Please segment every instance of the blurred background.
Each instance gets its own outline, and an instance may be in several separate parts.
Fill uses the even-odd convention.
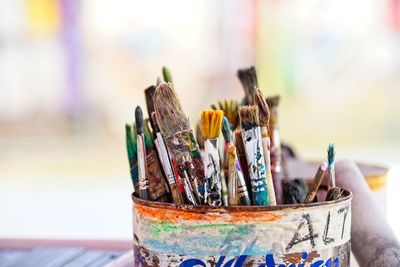
[[[283,140],[294,147],[303,159],[316,160],[325,157],[328,142],[336,143],[337,158],[349,158],[363,162],[390,166],[388,188],[375,193],[396,232],[400,236],[400,219],[396,209],[400,175],[400,155],[398,151],[400,140],[400,1],[345,0],[285,0],[263,1],[229,0],[160,1],[114,0],[0,0],[0,238],[131,239],[131,194],[132,189],[124,140],[124,123],[133,121],[135,105],[145,105],[143,89],[154,83],[164,64],[172,70],[176,89],[194,126],[201,109],[207,108],[218,99],[243,97],[243,91],[236,76],[236,69],[255,65],[258,71],[259,85],[265,95],[280,94],[282,98],[280,109],[280,125]]]

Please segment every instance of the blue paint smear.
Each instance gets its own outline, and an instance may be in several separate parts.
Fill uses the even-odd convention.
[[[187,240],[181,238],[179,244],[166,241],[162,241],[155,239],[146,239],[144,242],[144,246],[150,250],[157,251],[168,254],[183,255],[211,256],[215,255],[217,256],[221,254],[221,252],[219,249],[220,244],[224,242],[224,238],[211,237],[193,237]],[[262,247],[256,246],[253,243],[253,246],[248,246],[241,254],[254,256],[259,255],[263,255],[272,253],[273,252]],[[238,252],[233,250],[228,252],[225,256],[236,256]],[[205,244],[209,245],[206,247],[203,245]],[[191,244],[186,246],[185,244]]]

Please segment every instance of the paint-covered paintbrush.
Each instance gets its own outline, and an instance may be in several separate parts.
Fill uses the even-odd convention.
[[[149,183],[148,178],[147,180],[146,151],[144,137],[144,125],[142,109],[138,105],[135,110],[135,121],[137,129],[137,158],[138,168],[139,190],[139,197],[142,199],[147,200],[150,198]]]
[[[256,71],[254,66],[253,66],[249,68],[238,69],[237,75],[240,81],[245,92],[245,104],[249,105],[253,105],[254,103],[254,96],[258,86]]]
[[[238,127],[239,123],[239,117],[238,112],[240,105],[238,101],[236,100],[224,100],[222,101],[218,101],[217,104],[213,104],[212,103],[211,108],[215,110],[223,110],[224,114],[224,116],[226,116],[229,121],[231,130],[233,131]]]
[[[239,160],[237,154],[236,148],[233,143],[233,136],[228,119],[224,115],[222,127],[222,131],[225,141],[225,148],[227,159],[227,172],[228,196],[228,204],[231,206],[241,205],[250,206],[251,202],[249,196],[246,183]]]
[[[193,187],[191,182],[193,179],[191,175],[191,163],[189,162],[185,162],[185,164],[180,166],[179,165],[178,171],[179,175],[181,178],[187,202],[193,205],[198,205],[202,203],[199,203],[197,198],[194,193],[196,191]]]
[[[145,97],[147,110],[148,114],[148,117],[151,118],[151,115],[154,111],[154,104],[153,99],[156,88],[154,85],[152,85],[150,86],[144,90]]]
[[[134,191],[138,193],[138,176],[137,153],[137,132],[135,123],[132,125],[126,124],[126,144],[128,155],[130,170],[131,177],[134,187]],[[154,146],[151,135],[145,130],[144,135],[145,145],[146,151],[151,151]],[[155,191],[152,199],[156,199],[164,194],[161,186],[159,187],[152,188],[156,190]],[[150,184],[152,180],[148,179]],[[148,153],[146,153],[146,156],[149,157]],[[151,155],[153,153],[150,153],[150,157]]]
[[[250,201],[250,203],[252,203],[251,184],[249,173],[248,165],[246,155],[244,144],[242,136],[242,132],[240,130],[236,130],[234,133],[235,137],[235,144],[236,150],[240,165],[243,175],[247,189],[248,194]]]
[[[198,144],[200,148],[200,149],[204,150],[204,139],[201,132],[200,127],[200,120],[196,125],[195,134],[196,132],[196,139]]]
[[[239,109],[239,114],[242,131],[242,135],[246,154],[252,191],[252,196],[253,205],[260,206],[269,206],[269,198],[267,184],[267,179],[265,171],[265,162],[263,153],[261,131],[259,123],[259,112],[257,106],[244,106]]]
[[[328,167],[329,183],[329,187],[326,198],[326,201],[331,201],[336,200],[340,198],[343,192],[342,188],[336,187],[335,167],[334,168],[335,158],[335,148],[334,144],[329,144],[327,152],[328,160]]]
[[[319,167],[314,177],[313,182],[309,189],[308,193],[304,201],[304,203],[311,203],[315,201],[316,199],[317,193],[325,173],[328,167],[328,163],[325,161],[323,161],[319,166]]]
[[[260,90],[257,90],[254,98],[255,104],[259,110],[259,116],[261,133],[265,164],[265,171],[267,179],[268,191],[269,200],[271,206],[275,206],[277,204],[276,201],[275,193],[272,175],[271,169],[270,154],[270,143],[271,143],[268,131],[269,124],[270,114],[269,108]]]
[[[205,195],[205,203],[210,205],[217,206],[222,204],[222,184],[221,177],[220,158],[218,148],[218,138],[221,132],[223,114],[223,110],[206,110],[201,113],[200,124],[200,128],[203,138],[205,139],[204,144],[204,167],[206,180]]]
[[[134,145],[132,138],[132,130],[130,125],[126,123],[125,128],[125,135],[126,147],[128,155],[128,159],[129,163],[131,178],[133,185],[135,185],[134,176],[132,172],[133,167],[133,163],[136,159],[136,149],[137,149]],[[133,192],[135,192],[135,186],[133,186]]]
[[[192,179],[190,182],[194,190],[194,194],[198,203],[204,203],[205,183],[204,168],[199,147],[195,139],[188,119],[183,111],[180,103],[174,91],[170,85],[166,83],[162,83],[157,88],[154,97],[154,103],[157,121],[157,123],[164,139],[168,151],[170,156],[171,162],[176,173],[179,166],[184,166],[186,162],[190,162]]]
[[[173,86],[174,85],[173,82],[171,71],[166,67],[164,65],[162,69],[163,78],[166,83],[170,83]]]
[[[154,135],[155,137],[154,142],[156,146],[161,164],[163,168],[167,181],[169,185],[173,201],[176,204],[184,204],[185,202],[183,197],[179,189],[178,182],[174,174],[174,173],[167,150],[165,146],[164,140],[158,126],[155,112],[152,113],[153,129]]]
[[[270,147],[270,151],[271,169],[274,186],[276,199],[277,204],[281,204],[283,195],[282,186],[282,167],[281,163],[282,157],[281,149],[280,132],[278,124],[278,107],[280,100],[280,96],[273,96],[268,98],[267,96],[266,101],[270,111],[269,130],[270,142],[271,140]]]

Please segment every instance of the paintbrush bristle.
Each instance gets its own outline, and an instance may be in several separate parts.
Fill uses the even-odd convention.
[[[154,104],[158,126],[159,126],[160,130],[164,137],[168,137],[176,134],[176,133],[188,131],[190,130],[190,126],[189,121],[183,111],[180,103],[174,91],[170,85],[166,83],[161,83],[157,88],[154,97]]]
[[[242,85],[245,92],[245,96],[246,102],[248,105],[252,105],[254,102],[254,94],[257,87],[258,89],[258,83],[257,78],[256,71],[254,66],[253,66],[249,68],[238,69],[237,75]]]
[[[328,163],[330,167],[331,165],[331,168],[334,164],[335,158],[335,148],[334,144],[332,144],[330,143],[328,147],[327,153],[328,155]]]
[[[135,110],[135,120],[137,132],[138,135],[144,134],[144,123],[142,110],[140,106],[137,106]]]
[[[226,116],[230,122],[230,126],[232,130],[236,129],[239,123],[238,108],[239,110],[239,102],[235,100],[223,100],[225,101],[220,101],[219,100],[217,104],[213,104],[212,103],[211,108],[215,110],[219,109],[224,111],[224,116]]]
[[[255,105],[258,106],[259,111],[259,115],[260,125],[264,126],[268,126],[270,117],[270,113],[268,105],[265,100],[260,90],[257,90],[257,91],[254,98],[255,102]]]
[[[221,110],[206,110],[201,113],[200,124],[199,122],[200,128],[200,130],[205,140],[206,139],[211,139],[218,138],[221,132],[222,125],[223,111]]]
[[[128,153],[129,163],[131,166],[131,162],[135,160],[137,151],[136,140],[133,140],[131,125],[127,124],[125,126],[125,134],[127,151]]]
[[[156,88],[157,87],[153,86],[154,85],[150,86],[144,90],[146,103],[148,114],[150,118],[152,112],[154,112],[154,104],[153,99]]]
[[[340,199],[343,194],[344,190],[339,187],[334,187],[329,190],[326,197],[326,201],[334,201]]]
[[[200,121],[198,121],[196,125],[196,140],[200,148],[200,149],[204,149],[204,139],[201,132],[200,127]]]
[[[278,95],[274,96],[268,97],[266,99],[267,105],[270,107],[268,108],[273,108],[278,106],[280,101],[280,96]]]
[[[230,123],[227,117],[225,116],[223,117],[222,126],[222,133],[224,137],[226,143],[231,142],[233,141],[233,136],[232,131],[230,127]]]
[[[156,113],[154,112],[152,112],[151,115],[151,121],[153,122],[152,126],[153,128],[153,132],[156,133],[160,132],[160,130],[157,123]]]
[[[172,86],[173,84],[173,82],[172,75],[170,71],[167,67],[163,66],[162,70],[163,78],[166,83],[171,83]]]
[[[235,143],[237,150],[238,154],[243,154],[245,153],[245,149],[243,141],[242,133],[238,130],[239,131],[235,131]]]
[[[244,106],[239,109],[239,113],[240,121],[242,129],[246,130],[259,126],[259,114],[258,107],[256,106]]]

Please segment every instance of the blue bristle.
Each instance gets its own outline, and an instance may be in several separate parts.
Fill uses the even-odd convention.
[[[335,148],[334,144],[330,143],[328,147],[327,154],[328,152],[328,162],[329,166],[333,166],[334,165],[335,157]]]

